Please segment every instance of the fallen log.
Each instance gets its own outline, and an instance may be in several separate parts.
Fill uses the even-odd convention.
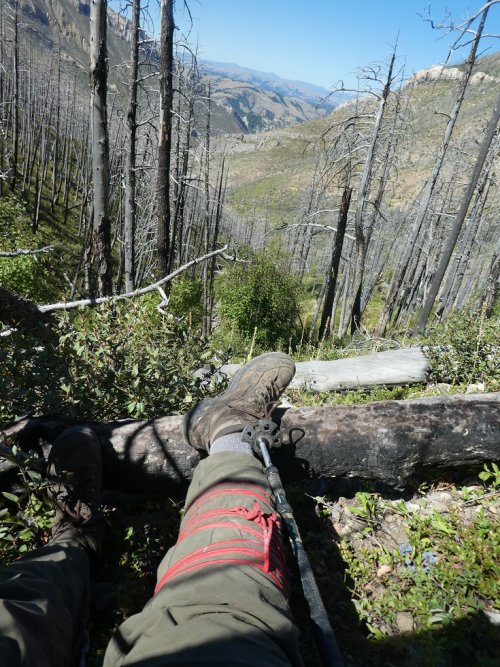
[[[360,387],[391,386],[425,382],[426,376],[429,369],[429,363],[419,346],[397,349],[361,356],[329,361],[309,361],[296,363],[297,372],[290,385],[290,389],[297,389],[306,388],[316,392],[352,389]],[[229,376],[233,375],[240,366],[236,364],[227,364],[221,368],[221,372]]]
[[[500,393],[434,397],[412,400],[376,402],[362,405],[310,408],[291,408],[275,412],[288,436],[282,448],[276,455],[276,460],[285,481],[314,477],[353,478],[375,482],[394,488],[404,488],[424,479],[436,481],[451,470],[464,469],[500,459]],[[185,441],[182,434],[182,417],[172,416],[145,421],[130,420],[90,423],[102,443],[105,471],[105,487],[132,492],[173,492],[188,483],[200,456]],[[24,419],[4,429],[4,433],[15,438],[21,449],[39,448],[41,441],[51,443],[62,430],[75,422],[51,416]],[[0,464],[0,488],[4,488],[13,465],[3,460]]]

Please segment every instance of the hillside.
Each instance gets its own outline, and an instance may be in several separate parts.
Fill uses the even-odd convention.
[[[228,153],[230,202],[239,213],[244,214],[251,200],[252,210],[270,210],[272,219],[280,223],[295,209],[297,197],[313,177],[317,154],[335,135],[335,128],[344,119],[355,112],[357,102],[351,101],[341,105],[325,118],[278,130],[244,136],[239,135],[225,138],[222,149]],[[459,82],[460,69],[449,68],[438,78],[441,68],[419,72],[403,87],[403,99],[409,110],[407,132],[398,149],[397,178],[394,182],[387,204],[391,207],[403,207],[411,202],[427,177],[443,133]],[[455,156],[463,143],[474,144],[478,140],[490,114],[500,81],[500,53],[479,60],[467,92],[454,135]],[[374,113],[375,103],[366,97],[359,103],[365,113]],[[464,164],[470,159],[463,155]]]
[[[296,122],[315,111],[313,100],[318,90],[305,83],[279,81],[275,75],[249,70],[235,65],[207,63],[213,113],[209,134],[206,130],[207,89],[190,63],[178,61],[174,77],[176,91],[172,113],[175,120],[170,189],[179,217],[170,237],[179,263],[218,247],[221,242],[254,250],[276,243],[299,282],[302,278],[310,291],[305,325],[315,328],[327,281],[327,262],[333,262],[332,233],[336,228],[340,194],[350,192],[345,208],[345,227],[335,259],[340,284],[330,289],[322,314],[321,333],[335,287],[337,313],[330,311],[330,327],[341,316],[339,339],[361,319],[352,308],[368,309],[367,319],[372,325],[378,316],[378,336],[386,327],[387,312],[408,324],[429,284],[471,173],[500,78],[498,54],[478,60],[452,135],[450,117],[463,78],[464,66],[434,67],[405,81],[392,77],[381,106],[385,64],[368,67],[359,98],[344,102],[329,115],[304,123]],[[64,224],[79,206],[78,234],[88,237],[92,185],[88,170],[79,168],[90,158],[88,140],[87,34],[89,5],[71,0],[29,0],[22,5],[24,16],[21,46],[24,94],[39,132],[25,128],[20,147],[27,157],[15,165],[20,141],[14,140],[15,151],[4,153],[11,169],[12,190],[22,163],[24,193],[31,184],[36,204],[31,225],[35,231],[44,215],[44,198],[54,213],[58,193],[64,191]],[[461,254],[454,257],[454,266],[462,265],[448,305],[452,308],[495,282],[498,190],[494,176],[499,147],[493,141],[480,183],[474,183],[474,216],[467,232],[462,224]],[[130,199],[140,217],[136,238],[144,258],[140,264],[140,281],[153,273],[157,180],[151,177],[157,164],[159,90],[155,76],[157,54],[154,44],[149,54],[142,52],[146,85],[139,96],[139,134],[134,141],[141,154],[136,179],[139,189]],[[124,158],[129,152],[125,128],[129,25],[125,18],[110,13],[110,77],[108,105],[111,140],[111,203],[117,240],[122,240]],[[54,141],[55,166],[44,142],[60,130],[62,117],[66,135],[63,154],[60,140]],[[442,164],[437,165],[433,182],[428,179],[443,148],[443,137],[447,124],[451,130]],[[75,173],[56,189],[60,174],[69,168]],[[12,46],[7,46],[6,72],[11,70]],[[82,193],[70,207],[71,187]],[[58,63],[61,59],[68,70],[60,79]],[[109,264],[121,262],[118,246]],[[247,132],[280,125],[285,126],[264,132]],[[207,219],[212,216],[213,229],[207,233]],[[198,182],[204,182],[202,205]],[[217,136],[230,125],[233,133]],[[77,277],[83,262],[80,258],[75,267]],[[38,39],[25,39],[31,29]],[[401,287],[404,273],[409,284]],[[421,195],[424,183],[432,185]]]
[[[335,102],[321,103],[328,91],[303,82],[290,82],[276,76],[257,72],[233,65],[214,63],[203,63],[201,69],[202,77],[210,82],[213,94],[214,108],[213,129],[220,132],[253,132],[302,122],[323,116],[335,107]],[[85,94],[88,84],[88,63],[90,3],[86,0],[21,0],[20,6],[23,17],[21,28],[29,38],[30,47],[46,58],[58,51],[68,72],[77,78],[81,91]],[[126,91],[126,75],[124,66],[129,58],[130,23],[124,16],[108,9],[108,39],[110,92],[118,93],[116,103],[120,106],[122,96]],[[157,47],[154,43],[143,48],[143,58],[155,64],[158,59]]]

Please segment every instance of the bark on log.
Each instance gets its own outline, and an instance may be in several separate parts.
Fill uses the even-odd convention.
[[[276,412],[283,429],[289,432],[288,441],[276,455],[275,459],[285,481],[314,477],[353,478],[378,482],[393,488],[404,488],[424,479],[437,481],[448,471],[500,460],[500,393],[435,397],[413,400],[377,402],[365,405],[312,408],[292,408]],[[103,446],[106,488],[134,492],[172,492],[187,484],[200,457],[185,441],[182,434],[182,417],[175,416],[158,418],[147,422],[129,420],[91,424]],[[74,422],[50,416],[26,420],[3,430],[8,434],[15,435],[21,448],[35,448],[41,438],[50,443],[65,427]],[[5,488],[13,466],[4,461],[0,463],[0,488]]]
[[[430,365],[419,346],[386,351],[362,356],[329,361],[316,361],[300,362],[296,364],[297,371],[290,385],[290,389],[299,389],[305,387],[315,392],[344,390],[379,385],[400,385],[424,382]],[[236,364],[229,364],[222,367],[221,371],[229,376],[233,375],[240,366]]]
[[[14,328],[20,328],[35,335],[43,340],[49,341],[53,339],[55,335],[50,328],[54,323],[52,316],[46,313],[42,312],[38,306],[32,302],[12,292],[0,285],[0,321]]]

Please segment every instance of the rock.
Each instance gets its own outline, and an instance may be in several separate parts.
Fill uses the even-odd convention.
[[[447,491],[438,491],[434,493],[431,497],[444,502],[450,501],[454,498],[453,497],[451,493]]]
[[[414,620],[412,616],[409,612],[396,612],[396,623],[398,630],[402,633],[411,633],[414,629]]]
[[[486,388],[485,384],[483,383],[476,383],[472,384],[469,384],[466,389],[466,394],[470,394],[477,393],[485,392]]]
[[[330,518],[333,523],[335,523],[340,522],[343,514],[343,510],[342,506],[337,503],[336,503],[331,506],[330,511]]]
[[[494,76],[489,75],[483,72],[477,72],[471,76],[470,81],[470,85],[477,85],[489,83],[492,84],[499,82],[499,78]]]
[[[449,505],[444,502],[438,501],[436,502],[432,502],[432,510],[439,513],[447,513],[449,510]]]
[[[351,532],[350,526],[346,526],[340,523],[333,523],[333,527],[339,537],[343,537],[347,535]]]
[[[500,613],[499,611],[491,610],[483,610],[485,615],[486,615],[491,624],[495,625],[496,626],[500,626]]]
[[[407,510],[412,513],[420,511],[420,505],[415,503],[409,502],[407,502],[406,505]]]
[[[377,571],[377,577],[382,577],[387,575],[391,573],[393,568],[389,565],[384,564],[379,567]]]

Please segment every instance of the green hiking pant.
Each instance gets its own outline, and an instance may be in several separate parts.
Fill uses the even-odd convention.
[[[262,466],[253,456],[242,453],[225,452],[211,455],[196,467],[186,500],[186,509],[176,545],[169,550],[158,569],[158,581],[154,595],[142,612],[126,620],[119,628],[110,643],[105,658],[104,667],[154,667],[162,665],[170,667],[224,666],[245,667],[288,667],[302,664],[297,647],[297,632],[291,621],[286,598],[288,583],[283,554],[280,528]]]
[[[90,600],[89,558],[85,549],[77,539],[65,534],[58,540],[31,552],[0,572],[0,666],[5,667],[70,667],[77,664],[78,658],[83,652],[87,637],[86,632]]]
[[[302,665],[297,646],[297,632],[290,619],[287,601],[287,577],[282,548],[280,527],[261,464],[252,455],[226,452],[213,455],[201,462],[195,471],[186,501],[186,507],[177,544],[167,553],[158,570],[158,583],[153,597],[142,612],[130,618],[121,625],[110,643],[105,658],[105,667],[126,665],[135,667],[219,665],[273,667],[288,667]],[[0,573],[0,662],[3,667],[68,667],[76,663],[84,645],[89,603],[89,566],[87,553],[76,541],[61,541],[34,551]]]

